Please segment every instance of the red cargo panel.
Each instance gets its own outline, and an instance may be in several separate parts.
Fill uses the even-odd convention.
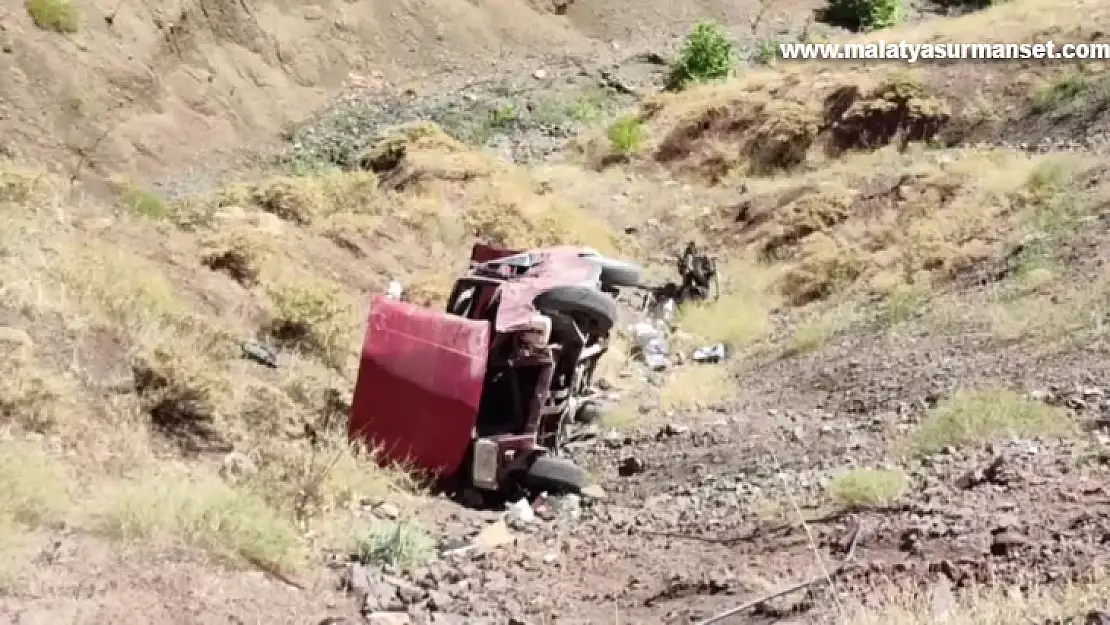
[[[349,437],[382,449],[382,462],[402,462],[440,476],[451,476],[458,471],[465,457],[476,421],[487,364],[490,330],[489,322],[468,319],[396,301],[380,295],[373,299],[349,423]]]

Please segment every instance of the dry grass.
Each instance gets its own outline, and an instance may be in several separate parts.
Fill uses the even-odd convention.
[[[806,353],[819,349],[854,323],[860,313],[852,303],[838,305],[805,318],[796,326],[790,338],[787,349],[789,353],[798,354]]]
[[[690,364],[678,368],[670,373],[660,390],[660,406],[665,410],[678,410],[705,407],[721,401],[735,394],[737,380],[726,366],[717,364]]]
[[[854,469],[835,476],[827,487],[828,494],[838,504],[849,507],[866,505],[883,506],[892,504],[904,494],[909,484],[906,475],[900,471],[883,469]]]
[[[722,262],[719,269],[721,276],[721,297],[716,300],[685,305],[679,312],[676,321],[681,328],[701,341],[710,343],[721,342],[733,350],[740,350],[762,339],[770,329],[769,313],[780,301],[773,289],[777,275],[773,269],[753,259],[737,257]]]
[[[1065,436],[1075,432],[1075,425],[1063,410],[1040,403],[1008,390],[970,391],[964,390],[943,401],[929,413],[911,439],[912,446],[920,453],[930,453],[946,448],[993,440],[1009,436],[1022,437]]]
[[[928,593],[895,592],[885,597],[870,598],[867,605],[857,604],[849,606],[847,612],[837,621],[845,625],[929,625],[940,622],[953,625],[1009,625],[1016,622],[1066,622],[1095,609],[1103,609],[1107,589],[1104,583],[1086,586],[1068,586],[1053,588],[1035,588],[1025,593],[1015,588],[982,589],[965,593],[947,600],[941,600],[935,591]]]
[[[301,279],[271,286],[270,297],[273,303],[272,320],[269,332],[274,339],[284,346],[305,351],[317,356],[326,364],[338,368],[346,366],[352,348],[357,345],[355,303],[336,283],[322,279]]]
[[[604,412],[601,419],[602,426],[618,430],[629,428],[635,425],[640,419],[641,415],[637,407],[628,402],[624,402],[615,407],[611,410]]]
[[[72,511],[75,481],[71,472],[62,460],[50,454],[36,444],[13,441],[2,441],[0,445],[0,522],[11,530],[13,524],[34,527],[58,521],[66,520]]]
[[[408,520],[384,523],[370,531],[369,535],[358,542],[355,552],[363,564],[384,565],[399,570],[411,570],[425,564],[435,555],[435,544],[433,538],[421,525],[414,521]]]
[[[284,569],[295,569],[304,561],[300,538],[291,519],[270,507],[261,495],[227,485],[216,477],[197,473],[190,475],[168,471],[155,471],[122,483],[106,491],[104,504],[94,512],[96,529],[118,539],[163,543],[179,543],[204,549],[210,553],[234,560],[245,557]]]

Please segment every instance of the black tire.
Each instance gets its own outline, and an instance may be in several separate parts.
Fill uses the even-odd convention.
[[[569,460],[547,455],[539,455],[532,463],[523,476],[522,482],[527,487],[534,490],[545,491],[551,494],[578,493],[587,485],[587,476],[584,470]]]
[[[545,312],[587,315],[596,320],[601,327],[601,332],[608,332],[614,325],[618,316],[618,309],[616,301],[611,297],[593,288],[586,286],[563,286],[553,288],[536,296],[533,303],[538,310]]]
[[[584,424],[592,424],[598,422],[605,415],[601,405],[595,401],[586,401],[581,404],[576,411],[574,418],[576,422]]]
[[[593,259],[601,266],[601,274],[600,279],[603,284],[620,287],[641,287],[644,277],[644,270],[640,265],[627,261],[602,257]]]

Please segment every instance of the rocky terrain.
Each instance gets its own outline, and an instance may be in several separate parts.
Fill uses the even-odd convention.
[[[1108,554],[1108,259],[1107,80],[1103,63],[952,63],[916,66],[785,63],[758,54],[777,41],[856,37],[938,41],[1101,40],[1110,10],[1088,0],[1021,0],[981,9],[913,5],[903,26],[861,36],[813,21],[814,3],[441,2],[178,3],[31,0],[0,15],[0,205],[0,342],[0,620],[13,623],[600,624],[638,623],[1047,624],[1110,623],[1103,572]],[[566,449],[597,482],[580,496],[545,496],[483,510],[428,492],[402,471],[377,466],[342,438],[369,297],[397,278],[417,301],[439,304],[475,235],[518,246],[572,241],[638,259],[661,278],[686,240],[698,240],[721,255],[722,297],[681,311],[668,334],[671,366],[651,372],[634,348],[631,298],[602,383],[607,409],[598,423],[576,426]],[[742,57],[731,79],[663,93],[684,36],[703,18],[719,19]],[[728,349],[721,363],[693,363],[693,350],[718,342]]]

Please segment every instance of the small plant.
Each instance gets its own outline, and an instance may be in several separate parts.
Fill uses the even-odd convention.
[[[134,214],[153,219],[164,219],[170,215],[170,209],[163,197],[150,190],[139,188],[132,188],[125,193],[122,198],[125,204]]]
[[[161,540],[181,543],[203,549],[216,556],[232,560],[244,557],[283,570],[294,570],[303,563],[300,538],[292,521],[269,506],[261,496],[249,490],[233,488],[214,476],[204,475],[199,477],[170,472],[161,472],[127,480],[106,491],[104,500],[94,516],[98,531],[111,537],[126,540]]]
[[[169,217],[171,213],[170,207],[164,198],[156,192],[146,188],[127,178],[116,178],[111,182],[119,196],[121,204],[129,213],[140,217],[159,220]]]
[[[855,469],[836,476],[829,484],[827,490],[831,498],[838,503],[848,507],[871,506],[885,506],[891,504],[904,494],[908,486],[908,481],[905,475],[900,471],[881,469]]]
[[[36,26],[42,29],[62,33],[76,33],[80,25],[80,15],[71,0],[27,0],[25,4],[26,9]]]
[[[778,58],[779,52],[779,45],[776,41],[763,39],[759,41],[748,54],[748,61],[754,65],[763,66],[770,65]]]
[[[1083,96],[1089,89],[1090,83],[1085,72],[1072,70],[1041,86],[1034,94],[1032,108],[1035,113],[1044,113],[1054,111],[1065,107]]]
[[[491,128],[503,131],[509,129],[516,124],[519,119],[519,115],[516,107],[511,104],[507,104],[492,109],[488,111],[488,122]]]
[[[388,566],[400,570],[407,570],[418,567],[428,562],[434,555],[434,540],[416,521],[400,521],[385,524],[371,532],[369,536],[357,544],[356,558],[364,565]]]
[[[618,120],[610,126],[607,135],[614,152],[621,157],[628,157],[639,149],[645,138],[645,132],[641,121],[633,116],[627,116]]]
[[[684,89],[692,82],[706,82],[731,77],[737,62],[737,55],[734,47],[721,26],[711,21],[704,21],[697,24],[687,38],[678,58],[672,66],[667,79],[667,89],[673,91]]]
[[[941,403],[929,413],[912,439],[913,446],[921,453],[931,453],[947,447],[988,441],[1007,436],[1029,437],[1042,436],[1063,436],[1074,431],[1074,425],[1060,409],[1029,399],[1009,390],[961,391]]]
[[[603,95],[595,95],[582,98],[576,101],[569,107],[568,115],[575,121],[581,123],[589,123],[598,120],[602,115],[604,102]]]
[[[909,285],[900,285],[887,296],[886,319],[887,325],[894,326],[910,320],[919,312],[928,299],[928,293],[921,287]]]
[[[894,26],[899,24],[906,18],[907,10],[904,0],[830,0],[828,5],[823,12],[822,21],[846,28],[855,31],[871,31]]]
[[[326,364],[337,367],[343,366],[352,328],[353,308],[335,284],[319,280],[301,280],[271,291],[274,308],[270,332],[275,339],[289,346],[302,348],[318,354]]]

